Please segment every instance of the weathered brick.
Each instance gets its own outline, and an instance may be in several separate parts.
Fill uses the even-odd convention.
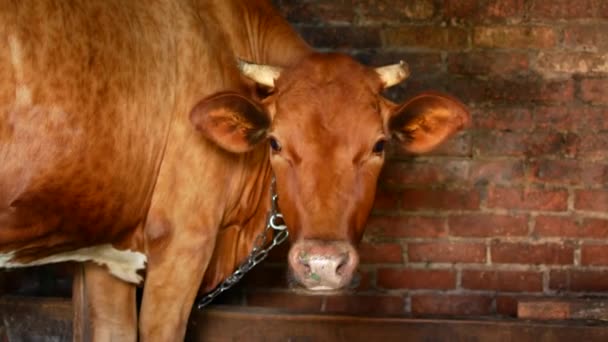
[[[588,162],[583,162],[579,160],[547,160],[543,159],[531,163],[530,168],[534,180],[540,183],[547,184],[587,185],[603,184],[608,182],[608,165],[604,164]]]
[[[552,264],[563,265],[572,264],[574,260],[574,250],[572,246],[567,244],[548,243],[540,244],[523,243],[501,242],[493,242],[491,246],[491,259],[493,263],[540,264]]]
[[[488,207],[494,208],[515,209],[540,210],[551,211],[562,211],[567,209],[568,192],[564,190],[546,190],[534,188],[525,189],[493,187],[489,189],[488,198]]]
[[[534,123],[529,125],[541,129],[565,130],[569,131],[578,130],[591,131],[608,130],[608,108],[598,107],[592,107],[585,105],[579,106],[544,106],[537,108],[534,114]]]
[[[305,40],[315,47],[320,48],[342,49],[355,48],[372,48],[381,46],[380,34],[377,28],[371,27],[353,27],[349,26],[329,27],[306,27],[299,28],[299,30]]]
[[[518,17],[522,15],[524,11],[524,0],[491,0],[487,1],[471,0],[447,0],[445,3],[445,14],[447,18],[455,18],[478,21],[483,20],[487,21],[492,19]]]
[[[435,3],[431,0],[422,0],[418,1],[398,0],[394,1],[388,0],[367,0],[363,1],[359,1],[358,4],[362,22],[366,24],[373,23],[385,23],[389,21],[403,22],[405,20],[427,20],[433,17],[435,13]]]
[[[403,47],[412,48],[416,47],[445,50],[452,50],[466,48],[468,44],[468,35],[466,30],[461,28],[451,27],[425,26],[401,26],[386,28],[381,33],[382,37],[383,47],[388,48]]]
[[[246,298],[248,306],[254,306],[278,308],[289,309],[312,312],[320,312],[322,305],[323,297],[319,296],[301,296],[294,293],[276,292],[261,292],[251,292],[247,294]]]
[[[608,104],[608,78],[601,79],[585,79],[581,81],[581,100],[589,102],[595,104]]]
[[[474,209],[479,208],[480,200],[479,192],[472,190],[464,190],[460,191],[456,190],[413,189],[407,189],[402,192],[401,205],[402,209],[411,210],[438,209],[449,210]]]
[[[608,220],[589,218],[578,218],[570,216],[565,217],[561,216],[537,216],[535,223],[534,234],[541,237],[583,238],[605,239],[608,238]]]
[[[579,210],[583,210],[604,212],[608,211],[608,191],[604,190],[577,190],[575,193],[575,200],[574,205],[575,209]]]
[[[387,211],[394,210],[398,209],[399,205],[399,199],[400,195],[398,193],[390,191],[390,190],[379,187],[376,192],[375,200],[373,208],[376,211]]]
[[[570,276],[569,271],[565,270],[551,270],[549,273],[549,289],[559,291],[566,291],[570,289]]]
[[[381,288],[388,289],[453,289],[456,284],[456,275],[454,271],[450,270],[432,270],[410,269],[401,269],[386,268],[377,270],[377,286]]]
[[[529,64],[528,55],[520,52],[486,52],[469,52],[465,53],[461,52],[448,55],[448,71],[453,74],[476,75],[491,75],[497,77],[510,77],[518,73],[522,73],[528,70]]]
[[[579,136],[573,133],[565,133],[539,130],[531,133],[518,132],[484,131],[476,132],[473,136],[473,150],[480,156],[484,157],[507,156],[517,157],[564,156],[574,156],[578,150],[580,142]]]
[[[413,295],[411,298],[411,309],[413,314],[418,315],[427,315],[431,314],[444,315],[486,315],[491,313],[492,297],[472,295],[441,295],[425,294],[423,295]]]
[[[494,78],[490,79],[470,78],[451,78],[447,84],[448,91],[466,103],[478,103],[507,104],[511,105],[515,103],[521,105],[527,102],[546,102],[563,103],[570,102],[574,97],[574,83],[572,79],[564,80],[547,80],[534,78],[518,79],[512,79]]]
[[[467,270],[462,270],[462,287],[466,289],[481,290],[494,290],[512,292],[541,292],[543,287],[542,280],[542,273],[530,271],[489,271]]]
[[[427,262],[482,263],[486,261],[486,245],[479,243],[449,242],[425,242],[423,243],[410,243],[408,246],[408,258],[410,262]]]
[[[608,271],[593,271],[573,270],[569,272],[570,280],[570,291],[580,291],[593,292],[591,291],[603,292],[608,291]]]
[[[553,73],[579,74],[598,73],[608,73],[608,55],[591,52],[541,52],[538,56],[535,65],[535,70],[550,77]]]
[[[412,238],[419,237],[434,238],[446,236],[445,225],[445,218],[441,217],[402,216],[395,217],[385,216],[371,216],[368,222],[366,231],[366,235],[390,238]]]
[[[557,42],[557,34],[553,28],[541,26],[479,26],[474,28],[473,37],[473,42],[475,46],[493,48],[520,48],[547,49],[555,46]]]
[[[580,158],[585,158],[597,160],[608,159],[608,149],[605,147],[608,146],[608,132],[592,132],[594,133],[580,134],[579,140],[577,148],[577,156]]]
[[[524,180],[524,162],[521,160],[477,160],[472,163],[469,179],[472,184],[508,184],[510,185],[519,183]]]
[[[366,264],[383,263],[402,263],[403,259],[403,252],[400,243],[362,243],[358,246],[361,262]]]
[[[465,160],[450,160],[428,161],[423,162],[412,160],[413,161],[395,162],[390,162],[386,164],[380,177],[381,182],[386,186],[394,187],[405,186],[435,185],[442,184],[450,184],[467,183],[467,179],[469,168],[469,162]]]
[[[564,30],[564,43],[567,47],[572,48],[595,52],[608,50],[608,35],[604,34],[608,31],[608,25],[604,24],[585,25],[568,25]]]
[[[608,265],[608,245],[584,244],[581,247],[581,264],[586,265],[601,265],[603,266]]]
[[[587,18],[594,17],[597,4],[600,0],[581,0],[577,1],[561,0],[546,1],[544,0],[534,0],[531,5],[530,14],[532,18],[564,19],[583,18]]]
[[[520,130],[524,131],[532,129],[536,123],[530,108],[522,107],[494,107],[496,106],[488,108],[476,108],[472,110],[472,123],[475,128],[494,130]]]
[[[273,0],[277,7],[285,18],[292,23],[353,23],[355,16],[355,7],[350,0],[328,0],[312,1],[284,0]]]
[[[515,215],[517,216],[505,215],[477,214],[470,214],[466,215],[450,216],[448,219],[449,232],[451,236],[466,237],[483,237],[506,236],[525,236],[528,232],[528,217],[523,215]]]
[[[399,315],[404,313],[405,309],[405,301],[403,297],[399,296],[373,295],[342,295],[338,296],[331,296],[327,297],[324,311],[336,313],[365,314],[369,315],[373,314],[394,315]]]

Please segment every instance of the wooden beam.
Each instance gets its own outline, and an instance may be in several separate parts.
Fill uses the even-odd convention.
[[[548,320],[579,319],[590,319],[608,321],[608,300],[594,299],[529,299],[518,301],[518,317],[526,319]]]
[[[347,342],[364,341],[488,341],[496,342],[509,341],[523,342],[528,341],[538,342],[569,341],[608,341],[608,325],[586,325],[582,322],[534,322],[510,319],[496,320],[476,320],[364,317],[323,314],[305,314],[283,313],[272,310],[245,308],[215,308],[202,312],[192,312],[187,341],[343,341]]]
[[[526,342],[583,341],[587,342],[608,341],[608,325],[601,322],[575,321],[546,321],[542,322],[508,319],[451,319],[367,317],[325,314],[301,314],[271,309],[213,306],[203,311],[194,310],[190,318],[187,341],[342,341],[350,342],[363,341],[478,341],[504,342],[509,341]],[[0,315],[8,341],[50,340],[55,341],[71,341],[73,308],[70,299],[0,297]]]

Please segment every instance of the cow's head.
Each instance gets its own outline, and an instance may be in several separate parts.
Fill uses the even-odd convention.
[[[268,146],[270,162],[276,178],[279,205],[289,229],[292,245],[289,255],[290,270],[296,281],[309,290],[330,290],[342,288],[350,283],[359,259],[355,247],[362,237],[365,223],[374,201],[377,179],[384,161],[386,143],[399,144],[404,150],[414,153],[423,153],[431,150],[463,127],[469,121],[469,114],[463,105],[450,97],[436,93],[423,93],[398,106],[381,96],[382,90],[403,80],[409,73],[407,66],[402,64],[373,69],[363,66],[349,57],[338,54],[314,54],[293,67],[284,69],[268,66],[242,64],[241,69],[244,74],[259,83],[272,89],[270,95],[258,102],[234,93],[217,94],[203,101],[192,113],[191,120],[208,138],[227,150],[238,153],[248,151],[261,144]]]

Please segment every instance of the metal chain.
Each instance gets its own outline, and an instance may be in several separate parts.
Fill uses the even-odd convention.
[[[285,241],[288,236],[288,232],[287,227],[284,223],[282,214],[278,211],[278,196],[275,191],[275,180],[273,176],[271,184],[271,208],[269,212],[265,229],[257,236],[254,242],[254,246],[251,252],[245,261],[228,277],[222,282],[212,291],[204,295],[197,303],[197,309],[202,309],[213,301],[213,299],[239,282],[246,273],[266,258],[271,249]],[[276,231],[270,244],[266,247],[268,231]]]

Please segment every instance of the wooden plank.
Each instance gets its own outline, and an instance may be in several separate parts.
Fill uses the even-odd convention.
[[[62,298],[46,298],[0,297],[0,317],[6,340],[11,341],[55,341],[60,342],[72,340],[72,307],[70,301]]]
[[[84,265],[79,264],[74,267],[74,271],[72,287],[72,302],[73,320],[72,324],[73,332],[73,342],[85,342],[91,340],[90,335],[88,316],[88,307],[85,284]]]
[[[187,341],[351,341],[490,341],[545,342],[578,340],[587,342],[608,341],[608,325],[598,321],[549,321],[539,322],[520,320],[481,320],[365,317],[324,314],[303,314],[269,309],[213,306],[205,311],[192,311],[187,337]],[[72,341],[72,318],[73,310],[70,299],[0,297],[0,315],[8,341]]]
[[[561,319],[590,319],[608,321],[608,300],[592,299],[526,299],[518,302],[518,317],[526,319],[550,320]]]
[[[275,310],[240,308],[239,310],[223,308],[215,308],[202,312],[192,312],[187,341],[342,341],[346,342],[367,341],[487,341],[497,342],[518,341],[546,342],[575,340],[584,341],[608,341],[608,325],[576,322],[534,322],[518,320],[463,320],[441,319],[380,318],[348,316],[280,313]]]

